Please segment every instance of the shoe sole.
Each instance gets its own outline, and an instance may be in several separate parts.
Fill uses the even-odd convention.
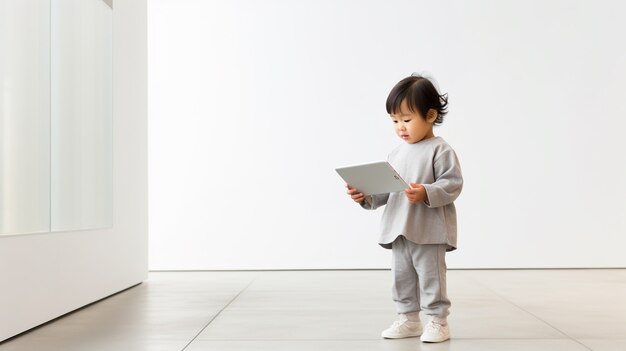
[[[450,338],[449,335],[447,338],[439,339],[435,339],[427,340],[421,339],[422,342],[427,343],[440,343],[451,339]]]
[[[394,336],[386,335],[388,336],[383,335],[381,336],[385,339],[398,339],[409,338],[420,337],[422,333],[420,332],[418,333],[406,335],[392,335]]]

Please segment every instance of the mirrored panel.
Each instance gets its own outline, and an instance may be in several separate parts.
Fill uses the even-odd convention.
[[[0,235],[45,232],[49,231],[50,219],[50,68],[49,62],[50,36],[50,9],[48,1],[32,0],[0,0]]]
[[[51,97],[51,231],[81,230],[108,227],[112,226],[112,75],[112,8],[103,0],[52,0],[51,13]]]
[[[112,2],[105,0],[0,0],[0,235],[95,229],[111,227],[113,222],[112,63]]]

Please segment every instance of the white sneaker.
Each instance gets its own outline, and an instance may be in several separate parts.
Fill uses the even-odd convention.
[[[437,323],[431,320],[426,326],[422,335],[421,336],[421,341],[429,343],[437,343],[445,341],[450,339],[449,325],[442,325]]]
[[[394,321],[392,325],[381,333],[382,337],[388,339],[394,339],[414,337],[420,336],[422,333],[422,326],[421,322],[417,321],[409,321],[405,315],[401,314],[399,320]]]

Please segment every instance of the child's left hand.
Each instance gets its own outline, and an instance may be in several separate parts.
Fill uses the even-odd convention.
[[[411,204],[416,204],[424,202],[428,200],[427,194],[425,189],[421,184],[411,183],[410,184],[410,188],[406,189],[405,193],[408,199]]]

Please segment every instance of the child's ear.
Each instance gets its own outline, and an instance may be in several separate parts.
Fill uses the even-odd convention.
[[[427,113],[427,118],[426,118],[428,123],[434,123],[438,115],[437,111],[434,109],[429,109]]]

